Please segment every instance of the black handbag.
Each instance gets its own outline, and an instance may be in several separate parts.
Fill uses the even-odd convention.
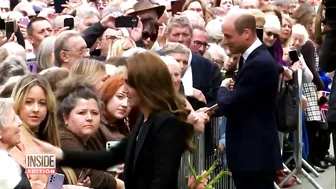
[[[280,87],[279,93],[277,99],[277,104],[276,117],[278,129],[279,131],[287,133],[292,132],[298,129],[299,110],[300,96],[301,95],[299,89],[298,78],[298,74],[299,73],[295,72],[293,74],[293,78],[290,80],[281,82]]]

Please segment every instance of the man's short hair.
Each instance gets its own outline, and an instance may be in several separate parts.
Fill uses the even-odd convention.
[[[190,31],[191,35],[192,33],[192,27],[190,23],[190,22],[187,17],[181,16],[175,16],[173,17],[168,21],[167,26],[167,33],[170,34],[172,30],[173,27],[188,27]]]
[[[28,36],[32,36],[34,30],[33,25],[34,23],[40,21],[44,21],[44,20],[49,22],[49,20],[43,17],[37,17],[35,18],[28,23],[27,27],[26,31],[27,29],[27,34]]]
[[[179,43],[171,42],[167,42],[163,49],[160,51],[160,55],[165,56],[167,56],[173,53],[188,54],[190,53],[190,50],[184,45]]]
[[[254,16],[250,14],[242,14],[235,20],[234,25],[236,30],[238,34],[242,34],[243,33],[245,29],[247,29],[251,30],[251,31],[254,35],[256,31],[256,21]]]
[[[75,31],[69,30],[68,31],[62,32],[57,38],[55,42],[54,51],[55,62],[54,63],[55,66],[60,67],[62,66],[62,60],[60,55],[61,51],[65,50],[69,50],[68,49],[71,44],[68,44],[69,39],[73,37],[81,37],[79,33]]]

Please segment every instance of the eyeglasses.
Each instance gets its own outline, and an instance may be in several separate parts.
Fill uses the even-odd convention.
[[[272,35],[274,38],[278,38],[279,36],[279,35],[272,32],[265,32],[267,36],[271,37]]]
[[[157,34],[151,34],[148,32],[143,32],[142,34],[142,38],[143,40],[147,40],[149,37],[151,41],[155,42],[157,38]]]
[[[194,44],[199,47],[203,46],[207,49],[211,46],[206,42],[202,42],[197,40],[196,40],[195,39]]]
[[[79,51],[77,51],[63,50],[63,51],[71,53],[75,53],[81,56],[85,55],[90,53],[90,49],[88,48],[86,48]]]
[[[222,60],[217,60],[213,59],[213,63],[220,65],[223,65],[224,63],[224,61]]]

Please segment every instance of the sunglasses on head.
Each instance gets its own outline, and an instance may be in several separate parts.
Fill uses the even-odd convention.
[[[142,35],[142,39],[146,40],[146,39],[150,38],[151,41],[155,42],[157,38],[157,34],[151,34],[148,32],[143,32]]]

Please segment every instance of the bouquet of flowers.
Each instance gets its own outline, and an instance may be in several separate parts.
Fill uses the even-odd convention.
[[[189,168],[191,172],[192,175],[188,177],[188,189],[213,189],[214,184],[216,184],[220,179],[222,177],[225,175],[229,175],[229,171],[227,171],[221,170],[211,181],[210,176],[213,172],[214,172],[217,166],[218,162],[218,160],[216,160],[212,166],[207,171],[203,171],[200,175],[197,175],[195,168],[191,165],[189,163]]]

